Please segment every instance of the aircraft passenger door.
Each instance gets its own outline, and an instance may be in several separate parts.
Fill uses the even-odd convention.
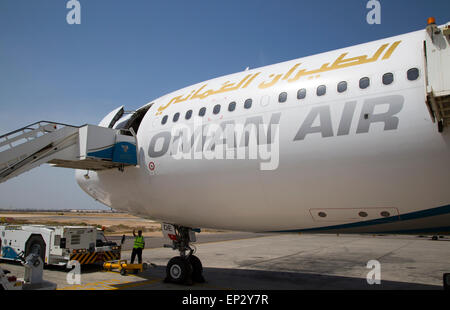
[[[113,128],[114,124],[121,118],[124,113],[124,106],[122,106],[112,111],[107,115],[103,118],[99,124],[101,127]]]
[[[450,66],[450,25],[440,28],[433,24],[427,27],[428,34],[424,43],[424,48],[427,89],[427,104],[433,121],[438,123],[438,128],[439,132],[443,132],[444,128],[450,127],[450,72],[448,69]]]

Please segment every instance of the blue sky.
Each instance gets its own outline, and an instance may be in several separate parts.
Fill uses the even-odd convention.
[[[117,0],[81,0],[81,25],[69,25],[66,21],[66,0],[0,0],[0,135],[38,120],[49,120],[80,125],[86,123],[97,124],[102,117],[118,106],[125,105],[128,110],[135,109],[168,92],[211,78],[240,71],[247,67],[258,67],[417,30],[425,28],[427,17],[434,16],[440,24],[450,21],[450,0],[421,1],[393,0],[380,0],[382,10],[381,25],[366,24],[367,0],[324,1],[278,0],[179,1]],[[0,185],[0,208],[104,208],[81,191],[76,184],[73,170],[52,168],[45,165]]]

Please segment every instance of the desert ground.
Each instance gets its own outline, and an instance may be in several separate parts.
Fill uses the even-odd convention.
[[[105,235],[114,235],[131,234],[134,229],[142,229],[146,236],[161,236],[161,224],[154,221],[137,217],[126,213],[88,212],[72,212],[68,211],[46,212],[26,212],[0,211],[0,223],[15,224],[21,225],[24,224],[36,224],[54,226],[62,225],[69,226],[90,226],[105,227]],[[202,233],[217,233],[222,232],[215,230],[202,230]]]

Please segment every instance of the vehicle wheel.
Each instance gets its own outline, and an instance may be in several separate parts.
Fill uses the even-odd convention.
[[[438,132],[441,133],[442,133],[444,128],[443,122],[442,120],[438,122]]]
[[[120,272],[121,275],[124,276],[127,274],[127,270],[125,269],[121,269]]]
[[[205,280],[203,276],[203,269],[202,264],[199,258],[193,255],[188,256],[188,260],[191,264],[193,268],[192,280],[195,282],[199,283],[203,283],[206,281]]]
[[[45,263],[45,252],[46,248],[45,243],[41,236],[39,235],[32,235],[28,240],[26,245],[25,258],[29,255],[31,254],[35,254],[39,255],[44,263]]]
[[[438,240],[438,236],[433,236],[432,239],[434,241]]]
[[[450,290],[450,273],[447,273],[443,275],[443,278],[444,290]]]
[[[190,283],[193,270],[191,263],[187,260],[181,257],[173,257],[169,262],[166,268],[166,282],[170,282],[179,284]]]

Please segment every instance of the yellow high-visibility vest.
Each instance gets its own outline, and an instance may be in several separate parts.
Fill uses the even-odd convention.
[[[144,248],[144,237],[142,236],[137,236],[136,238],[135,236],[134,244],[134,248]]]

